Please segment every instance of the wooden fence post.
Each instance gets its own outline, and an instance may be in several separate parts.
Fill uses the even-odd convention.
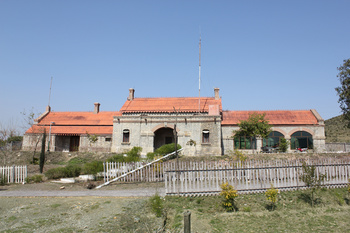
[[[191,231],[191,213],[190,211],[186,211],[185,213],[184,211],[184,233],[190,233]]]

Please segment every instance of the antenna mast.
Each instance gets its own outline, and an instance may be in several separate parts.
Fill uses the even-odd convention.
[[[50,106],[51,90],[53,77],[51,77],[50,88],[49,95],[49,99],[48,106]]]
[[[201,106],[200,103],[200,94],[201,78],[201,34],[200,32],[199,45],[199,115],[201,111],[200,106]]]

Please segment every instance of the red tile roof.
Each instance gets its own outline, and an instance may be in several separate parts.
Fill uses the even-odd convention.
[[[42,133],[44,127],[48,133],[49,131],[50,123],[53,122],[51,129],[51,134],[84,134],[87,132],[90,134],[112,134],[113,128],[113,116],[119,116],[122,114],[119,112],[99,112],[97,115],[92,112],[49,112],[45,117],[41,119],[38,123],[31,128],[26,131],[26,133]]]
[[[186,97],[178,98],[174,98],[135,98],[132,100],[127,100],[124,104],[120,110],[120,112],[125,113],[143,113],[141,112],[147,113],[154,112],[158,113],[167,112],[174,112],[174,108],[180,112],[198,112],[199,108],[199,97]],[[222,111],[221,99],[217,100],[213,97],[200,97],[200,103],[201,107],[200,108],[201,112],[209,112],[209,105],[219,105],[220,111]]]
[[[222,125],[236,125],[242,120],[247,120],[250,114],[255,113],[261,114],[266,113],[265,119],[267,119],[271,125],[311,125],[318,124],[317,119],[311,110],[282,110],[280,111],[223,111],[223,118]]]

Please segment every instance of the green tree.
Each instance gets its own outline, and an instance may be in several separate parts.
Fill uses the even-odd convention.
[[[288,149],[290,143],[285,138],[281,138],[279,148],[281,152],[286,152]]]
[[[265,113],[261,114],[255,112],[251,114],[250,114],[248,119],[247,120],[243,120],[238,123],[238,125],[240,129],[236,131],[234,131],[234,137],[239,137],[243,136],[250,137],[255,137],[268,138],[268,136],[272,131],[271,129],[272,127],[267,119],[265,119]]]
[[[338,102],[343,113],[344,117],[344,118],[347,122],[347,127],[350,128],[350,59],[348,59],[343,61],[343,65],[337,68],[339,72],[337,76],[339,79],[341,86],[336,88],[335,89],[339,98]]]
[[[46,136],[46,132],[44,128],[44,132],[42,138],[42,146],[40,156],[39,165],[40,169],[40,173],[43,173],[43,169],[45,160],[45,152]]]

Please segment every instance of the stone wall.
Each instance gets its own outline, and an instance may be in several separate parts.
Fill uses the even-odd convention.
[[[158,129],[166,129],[168,128],[173,130],[176,124],[178,138],[178,142],[184,149],[183,153],[190,156],[199,155],[221,155],[221,116],[197,115],[170,115],[155,115],[145,116],[126,115],[122,116],[114,117],[113,133],[112,152],[122,153],[129,150],[135,146],[143,147],[142,155],[145,155],[149,152],[154,152],[154,138]],[[209,143],[202,143],[202,136],[203,130],[209,130]],[[130,133],[130,139],[128,143],[123,142],[123,130],[128,129]],[[195,141],[196,145],[191,146],[188,142],[191,140]]]

